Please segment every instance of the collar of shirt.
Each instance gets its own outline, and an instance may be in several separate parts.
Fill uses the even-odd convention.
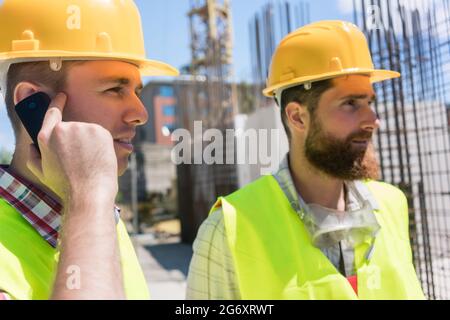
[[[8,166],[0,166],[0,197],[4,199],[20,213],[23,217],[52,247],[56,247],[61,223],[61,219],[62,205],[44,192],[23,178],[8,170]],[[117,224],[120,216],[120,208],[115,206],[114,214]]]
[[[277,171],[273,175],[279,184],[285,194],[293,209],[298,213],[299,217],[303,220],[306,214],[314,214],[314,212],[310,212],[309,208],[295,188],[289,166],[288,153],[282,161]],[[348,212],[355,211],[363,208],[365,201],[369,203],[372,210],[378,210],[379,206],[376,200],[362,181],[346,181],[345,184],[347,191],[346,207]],[[374,229],[378,229],[376,225]]]

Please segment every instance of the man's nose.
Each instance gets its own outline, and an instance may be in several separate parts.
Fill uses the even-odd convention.
[[[133,124],[136,126],[140,126],[145,124],[148,120],[148,113],[144,105],[139,97],[135,95],[134,94],[128,103],[128,106],[127,111],[124,117],[124,120],[126,123]]]
[[[361,125],[361,128],[366,131],[376,131],[380,126],[380,121],[378,116],[376,112],[369,106],[368,105],[367,111],[364,116],[364,119]]]

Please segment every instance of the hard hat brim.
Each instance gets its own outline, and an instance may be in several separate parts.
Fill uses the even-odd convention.
[[[144,76],[177,76],[180,74],[178,69],[168,64],[159,61],[153,60],[143,60],[141,65],[140,68],[141,74]]]
[[[314,82],[328,79],[335,78],[348,75],[369,75],[371,83],[374,83],[400,77],[402,75],[398,72],[389,70],[373,69],[350,69],[352,70],[347,70],[327,73],[321,74],[320,78],[316,75],[305,77],[300,77],[289,80],[279,84],[268,87],[263,90],[263,94],[268,97],[273,97],[276,95],[276,91],[279,89],[291,87],[309,82]]]
[[[179,71],[174,67],[161,61],[146,59],[139,57],[130,55],[126,55],[102,53],[101,55],[94,53],[79,52],[79,53],[59,51],[40,51],[35,53],[28,51],[15,51],[12,53],[0,53],[0,64],[6,63],[10,65],[14,63],[32,61],[44,61],[50,59],[60,59],[64,61],[77,60],[114,60],[126,62],[136,65],[139,69],[142,76],[179,76]]]

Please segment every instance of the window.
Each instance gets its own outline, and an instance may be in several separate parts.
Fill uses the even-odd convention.
[[[174,117],[175,115],[175,106],[173,105],[165,105],[167,106],[163,106],[163,115],[166,117]]]
[[[169,86],[161,86],[159,91],[161,96],[166,97],[172,97],[174,96],[174,92],[173,87]]]

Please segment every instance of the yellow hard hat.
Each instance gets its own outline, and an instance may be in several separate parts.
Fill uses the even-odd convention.
[[[394,71],[374,69],[373,63],[365,36],[354,24],[343,21],[320,21],[305,26],[287,35],[281,42],[273,55],[267,82],[267,86],[263,91],[264,95],[270,97],[279,96],[281,91],[290,87],[302,84],[309,86],[312,82],[352,74],[365,74],[370,76],[372,83],[399,77],[400,73]]]
[[[5,72],[12,63],[34,61],[51,61],[74,60],[118,60],[132,63],[138,66],[143,76],[156,75],[164,75],[175,76],[179,74],[177,69],[162,62],[146,59],[140,14],[133,0],[4,0],[0,8],[0,71]]]

